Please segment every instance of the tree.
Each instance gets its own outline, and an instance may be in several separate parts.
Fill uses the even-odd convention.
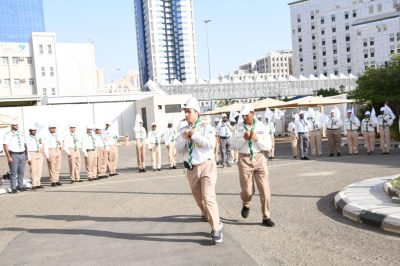
[[[339,91],[334,88],[324,89],[323,90],[322,88],[317,91],[317,96],[323,96],[323,97],[339,95]]]

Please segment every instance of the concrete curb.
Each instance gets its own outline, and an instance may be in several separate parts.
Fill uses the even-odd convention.
[[[388,180],[394,179],[397,175],[395,176],[376,178],[371,179],[352,184],[344,188],[334,196],[334,207],[345,217],[353,221],[381,228],[386,231],[400,234],[400,204],[394,203],[392,202],[392,198],[386,193]]]

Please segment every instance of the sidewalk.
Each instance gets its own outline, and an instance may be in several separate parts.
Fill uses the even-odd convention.
[[[382,177],[365,180],[357,183],[352,184],[342,189],[334,198],[334,206],[343,216],[357,222],[363,223],[382,228],[383,230],[396,233],[400,233],[400,204],[396,203],[393,203],[392,198],[385,193],[384,187],[385,183],[396,177],[397,176]]]

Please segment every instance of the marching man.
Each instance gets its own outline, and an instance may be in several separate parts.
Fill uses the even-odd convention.
[[[243,218],[247,218],[250,211],[252,197],[254,193],[253,188],[253,182],[255,181],[260,194],[261,206],[263,216],[262,225],[269,227],[275,226],[275,224],[270,218],[270,198],[271,198],[269,182],[269,175],[267,165],[267,161],[262,151],[266,151],[271,149],[271,140],[268,132],[265,126],[262,122],[254,118],[254,107],[250,104],[244,104],[241,110],[241,114],[243,118],[243,122],[239,123],[235,128],[233,142],[239,152],[239,160],[238,165],[241,190],[241,197],[243,205],[241,213]]]
[[[353,110],[348,110],[347,113],[347,117],[345,121],[345,128],[347,132],[348,147],[349,151],[349,155],[357,155],[358,153],[358,129],[360,126],[360,122],[353,112]]]
[[[152,153],[152,163],[153,171],[161,171],[161,135],[157,130],[157,126],[155,122],[153,122],[151,126],[152,126],[152,130],[150,131],[148,135],[149,143],[149,149]]]
[[[70,132],[65,136],[64,141],[64,149],[68,156],[69,167],[70,173],[71,183],[80,182],[81,182],[80,178],[81,158],[80,151],[81,147],[81,143],[79,140],[78,136],[76,134],[76,125],[70,123],[69,128]]]
[[[106,122],[106,126],[104,130],[103,131],[103,137],[105,141],[108,148],[108,161],[107,166],[109,173],[110,176],[115,176],[119,174],[116,172],[117,168],[118,158],[118,152],[117,141],[119,137],[118,132],[112,128],[112,122]]]
[[[212,239],[213,243],[218,243],[223,241],[222,227],[216,197],[215,189],[217,178],[217,166],[214,156],[215,136],[214,127],[200,120],[200,107],[196,98],[189,98],[184,105],[183,109],[185,113],[186,120],[188,124],[179,130],[179,134],[176,145],[177,149],[180,153],[188,152],[188,157],[184,164],[187,169],[187,175],[192,193],[202,213],[202,218],[208,221],[212,229]]]
[[[34,190],[41,188],[45,188],[41,185],[41,181],[43,166],[43,146],[42,139],[37,136],[37,129],[34,125],[29,128],[29,134],[26,139],[27,148],[28,156],[28,162],[30,169],[32,188]]]
[[[97,179],[97,156],[96,141],[93,134],[93,128],[90,124],[86,128],[86,134],[84,134],[82,141],[82,149],[84,154],[85,160],[86,169],[88,181],[92,181]]]
[[[393,124],[394,116],[390,109],[386,105],[380,109],[381,113],[378,117],[378,126],[380,137],[380,143],[381,153],[384,154],[389,154],[391,143],[390,126]]]
[[[322,136],[321,130],[322,132],[322,124],[319,119],[316,118],[316,116],[315,112],[312,108],[308,113],[307,121],[309,132],[309,141],[310,139],[309,145],[311,150],[311,154],[313,157],[318,156],[322,156],[322,150],[321,146]]]
[[[168,150],[168,154],[170,165],[170,169],[176,169],[176,146],[175,144],[177,136],[177,132],[173,126],[173,122],[171,119],[168,123],[168,128],[167,128],[165,133],[164,134],[164,140],[166,147]]]
[[[61,186],[59,175],[60,175],[61,166],[62,158],[63,142],[60,137],[56,131],[57,131],[55,123],[51,123],[49,126],[49,133],[44,141],[44,152],[46,156],[48,165],[50,182],[52,187]]]
[[[327,134],[329,150],[329,157],[333,157],[334,156],[334,152],[336,152],[337,156],[341,156],[341,127],[343,126],[343,122],[340,118],[340,114],[337,113],[337,110],[333,109],[332,109],[330,113],[330,115],[327,121]]]
[[[103,137],[102,130],[102,126],[98,125],[95,130],[95,134],[94,138],[96,142],[97,156],[97,170],[98,178],[101,179],[109,177],[106,174],[107,170],[108,158],[108,147]]]
[[[147,133],[145,128],[143,126],[143,121],[139,114],[137,114],[136,117],[134,130],[135,134],[136,142],[137,162],[139,170],[139,173],[144,172],[146,172],[145,167],[145,141],[147,137]]]

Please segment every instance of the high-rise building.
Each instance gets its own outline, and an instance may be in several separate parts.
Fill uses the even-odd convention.
[[[341,73],[359,75],[369,68],[374,68],[384,64],[390,60],[393,53],[400,53],[400,27],[399,14],[400,0],[301,0],[290,2],[293,54],[293,62],[295,75],[325,75],[333,74],[337,75]]]
[[[195,48],[193,6],[193,0],[135,0],[136,31],[141,87],[150,80],[158,83],[166,81],[170,83],[175,80],[184,81],[189,81],[197,79],[197,72]]]
[[[32,32],[44,32],[45,30],[43,10],[42,0],[0,0],[0,42],[28,42],[31,36]]]

